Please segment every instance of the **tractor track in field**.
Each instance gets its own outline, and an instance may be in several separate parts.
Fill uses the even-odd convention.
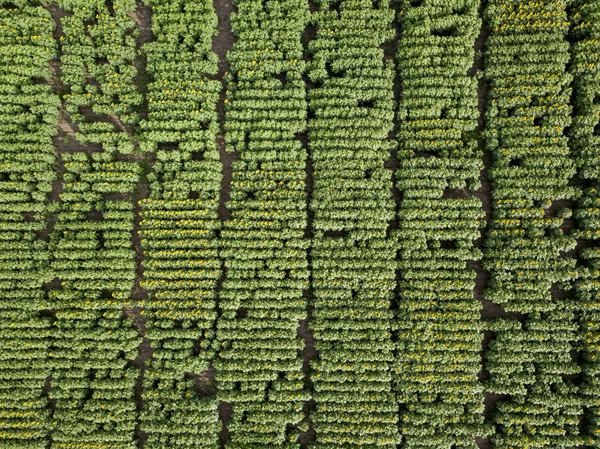
[[[221,222],[231,220],[231,212],[226,206],[230,198],[234,162],[239,159],[239,154],[232,151],[227,151],[224,137],[225,131],[225,120],[226,76],[230,67],[227,58],[227,54],[231,49],[236,39],[232,31],[229,20],[230,15],[236,10],[232,0],[214,0],[214,6],[218,19],[218,33],[213,37],[212,50],[219,58],[217,79],[222,83],[217,109],[220,131],[216,142],[222,166],[222,177],[218,211]],[[221,429],[219,433],[219,441],[221,448],[225,447],[230,438],[230,432],[227,426],[233,415],[233,403],[218,401],[218,412]],[[221,276],[217,283],[216,294],[217,322],[222,312],[219,299],[224,283],[227,278],[227,269],[222,258]],[[215,370],[213,369],[208,372],[210,382],[215,382]]]
[[[477,94],[479,115],[478,124],[480,135],[480,146],[482,150],[484,166],[480,174],[481,188],[474,194],[481,202],[485,215],[484,219],[485,223],[482,229],[480,238],[475,242],[475,246],[483,251],[485,239],[489,229],[489,225],[493,212],[491,202],[491,183],[488,176],[489,171],[492,165],[492,155],[488,150],[482,134],[486,126],[485,113],[489,88],[487,80],[483,76],[479,81]],[[482,260],[470,262],[469,266],[476,272],[474,292],[474,298],[482,304],[481,317],[483,321],[510,316],[499,306],[484,297],[490,278],[490,274],[485,268]],[[475,77],[478,73],[482,74],[485,67],[484,53],[489,31],[483,19],[480,32],[475,42],[475,60],[470,75]],[[493,333],[487,331],[482,334],[481,357],[481,368],[478,378],[482,382],[489,378],[489,373],[484,370],[485,354],[489,344],[493,337]],[[501,396],[484,392],[484,418],[488,421],[490,416]],[[476,443],[480,449],[492,449],[490,438],[476,437]],[[480,7],[480,17],[482,17],[487,5],[487,0],[482,0]]]

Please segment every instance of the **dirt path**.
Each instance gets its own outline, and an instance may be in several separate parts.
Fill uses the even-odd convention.
[[[227,58],[227,52],[230,51],[236,39],[233,34],[230,26],[229,19],[231,13],[235,12],[235,8],[231,0],[215,0],[214,4],[218,18],[218,33],[213,39],[212,51],[217,54],[219,59],[217,79],[222,82],[223,86],[220,93],[219,101],[217,107],[221,132],[217,139],[217,147],[219,152],[222,165],[223,174],[219,207],[219,216],[222,221],[226,221],[231,219],[231,214],[226,205],[230,198],[231,191],[232,169],[233,163],[239,159],[239,154],[232,151],[226,152],[224,137],[225,131],[225,104],[226,86],[225,77],[230,68]]]
[[[227,207],[231,192],[231,184],[234,162],[239,159],[239,154],[226,151],[224,138],[225,130],[225,104],[226,88],[225,77],[230,68],[226,53],[232,49],[235,39],[230,26],[229,17],[236,10],[231,0],[215,0],[214,5],[218,19],[218,34],[213,37],[212,49],[219,59],[217,79],[222,82],[222,86],[217,107],[221,133],[217,137],[217,147],[222,165],[222,178],[218,212],[220,220],[224,222],[231,219],[231,212]],[[233,404],[226,402],[219,401],[218,408],[219,420],[222,424],[219,436],[220,446],[224,448],[231,436],[227,425],[233,415]],[[219,298],[223,284],[227,276],[227,270],[223,259],[221,266],[222,273],[217,285],[217,295],[216,306],[220,317]],[[211,370],[212,378],[207,380],[214,383],[215,371]]]

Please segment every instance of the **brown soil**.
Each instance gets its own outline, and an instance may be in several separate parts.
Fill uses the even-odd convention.
[[[136,0],[136,10],[128,15],[137,23],[139,34],[136,44],[137,48],[141,55],[133,62],[137,72],[134,82],[139,90],[144,96],[144,100],[138,111],[142,119],[147,119],[148,111],[147,95],[148,91],[148,84],[152,81],[150,76],[147,71],[147,61],[145,56],[141,50],[144,43],[153,39],[153,35],[151,27],[151,9],[141,0]],[[137,142],[133,142],[135,143],[137,147]]]
[[[302,353],[305,388],[312,391],[312,383],[310,377],[311,368],[310,367],[310,362],[317,359],[319,356],[314,344],[314,336],[309,324],[312,317],[312,306],[309,304],[312,299],[312,295],[307,291],[304,296],[309,301],[308,314],[307,319],[301,321],[298,328],[298,336],[304,340],[305,345]],[[308,430],[299,432],[298,441],[303,449],[308,447],[314,441],[316,437],[313,424],[310,420],[310,413],[314,406],[314,401],[308,401],[304,406],[305,421],[308,422]]]
[[[481,316],[483,321],[499,318],[513,318],[523,320],[522,315],[504,311],[502,307],[485,298],[485,290],[488,286],[490,275],[484,268],[482,261],[476,261],[469,264],[476,272],[474,296],[482,305]],[[481,250],[489,228],[489,223],[492,217],[491,194],[491,184],[488,178],[488,173],[492,163],[492,156],[485,146],[482,140],[479,147],[483,149],[484,167],[480,175],[481,188],[474,194],[481,201],[485,216],[485,225],[481,232],[481,236],[475,243]],[[475,42],[476,59],[470,72],[471,77],[483,70],[485,65],[484,56],[485,44],[489,35],[489,31],[484,20],[478,37]],[[480,79],[478,93],[478,109],[479,113],[478,124],[480,131],[484,130],[486,125],[485,116],[489,85],[485,79]],[[484,381],[489,378],[489,374],[484,368],[486,350],[490,342],[494,337],[492,332],[486,331],[483,336],[481,352],[482,368],[479,374],[480,381]],[[484,395],[484,416],[489,422],[489,416],[495,408],[496,404],[500,397],[487,391]],[[476,443],[480,449],[492,449],[492,444],[489,438],[476,437]],[[479,11],[481,18],[487,5],[487,0],[483,0]]]
[[[143,338],[138,347],[138,356],[133,360],[129,362],[129,365],[136,367],[139,371],[134,389],[134,393],[136,402],[136,408],[138,412],[138,417],[136,425],[136,434],[138,441],[138,447],[143,448],[147,438],[147,434],[140,429],[140,423],[139,418],[143,408],[143,384],[144,376],[147,365],[147,360],[151,359],[153,355],[153,351],[151,345],[150,340],[144,336],[146,328],[146,318],[141,315],[139,307],[132,309],[125,309],[125,314],[132,320],[138,331],[139,336]]]
[[[211,366],[206,370],[199,373],[189,373],[190,376],[194,378],[194,386],[196,394],[201,397],[216,397],[216,385],[215,381],[216,373],[214,366]]]
[[[146,298],[147,294],[140,285],[143,274],[143,263],[144,255],[142,246],[140,233],[141,229],[140,223],[142,218],[142,210],[140,204],[140,200],[149,197],[149,185],[142,180],[137,184],[135,195],[135,208],[134,227],[132,237],[132,242],[134,250],[136,253],[136,276],[134,290],[132,294],[132,301],[137,302]]]
[[[230,420],[233,414],[233,404],[228,402],[224,402],[220,401],[218,407],[219,419],[222,424],[221,430],[219,434],[219,440],[222,448],[225,447],[226,442],[229,441],[230,436],[230,432],[227,426],[227,424]]]
[[[150,41],[153,37],[151,25],[151,9],[141,0],[136,0],[136,10],[128,14],[137,24],[139,32],[139,36],[137,44],[138,49],[142,49],[143,43]],[[143,58],[139,63],[145,63],[145,59]]]
[[[218,34],[213,37],[212,51],[219,57],[218,73],[217,78],[222,81],[229,69],[229,63],[227,59],[227,53],[232,47],[236,39],[231,30],[229,19],[230,15],[237,10],[231,0],[215,0],[214,4],[218,18]],[[218,107],[221,123],[224,123],[224,110],[222,101],[224,101],[225,89],[222,89],[221,96],[220,107]]]
[[[226,151],[224,138],[225,128],[225,96],[226,88],[225,77],[229,69],[229,64],[226,56],[228,51],[232,48],[235,38],[231,30],[229,19],[231,13],[235,11],[232,0],[215,0],[214,4],[218,20],[218,34],[213,37],[212,49],[219,57],[218,73],[216,78],[222,82],[222,86],[217,107],[220,125],[221,133],[217,138],[217,147],[222,165],[222,173],[221,190],[218,213],[221,221],[231,220],[231,212],[227,207],[227,203],[230,199],[233,164],[240,156],[236,153]],[[233,404],[220,401],[218,405],[219,418],[222,425],[219,435],[220,444],[223,448],[231,435],[227,426],[233,412]],[[217,298],[219,297],[227,273],[223,260],[222,267],[222,274],[217,286]],[[214,383],[214,369],[208,382]],[[217,299],[217,309],[219,310],[219,303]]]
[[[402,194],[397,186],[396,171],[400,168],[400,164],[398,158],[396,150],[391,152],[388,160],[384,162],[384,168],[388,169],[392,171],[391,178],[391,193],[394,204],[394,219],[389,222],[388,229],[388,238],[393,230],[398,229],[399,223],[397,218],[400,210],[402,198]],[[395,37],[390,43],[386,43],[382,47],[384,51],[384,56],[386,60],[392,61],[396,74],[398,69],[398,43],[401,37],[401,29],[396,19],[393,23],[395,31]],[[402,89],[401,81],[399,76],[395,76],[393,84],[393,94],[395,103],[400,101]],[[396,116],[393,122],[393,127],[388,136],[389,140],[396,140],[398,135],[399,127],[398,117]],[[395,278],[400,279],[399,270]]]
[[[231,185],[233,170],[233,163],[239,159],[239,153],[229,152],[225,151],[225,144],[222,136],[217,136],[217,147],[219,150],[220,158],[222,165],[222,172],[221,191],[218,211],[220,220],[223,222],[227,221],[231,219],[231,211],[227,208],[227,204],[230,199],[231,191]]]
[[[311,367],[311,361],[318,359],[319,355],[315,345],[313,332],[310,326],[312,320],[313,304],[313,295],[312,286],[302,292],[307,304],[306,313],[306,319],[300,321],[297,332],[299,337],[304,340],[304,347],[302,351],[304,380],[304,388],[312,392]],[[296,135],[306,152],[305,179],[306,185],[305,189],[306,195],[306,214],[307,220],[304,238],[313,239],[313,227],[314,213],[311,209],[311,204],[314,186],[314,169],[311,156],[311,149],[307,131]],[[305,403],[303,408],[304,420],[304,425],[308,424],[308,428],[299,432],[297,441],[302,449],[309,447],[315,441],[316,436],[310,414],[316,405],[312,400]],[[316,28],[311,24],[307,24],[301,38],[304,48],[303,59],[309,63],[312,57],[308,49],[309,43],[316,38]],[[312,285],[312,259],[309,248],[307,258],[309,273],[309,285]],[[304,79],[308,100],[308,91],[315,87],[305,74]],[[315,3],[309,0],[309,8],[311,12],[317,9]]]
[[[221,80],[223,84],[217,108],[220,123],[221,135],[217,136],[217,146],[223,168],[223,175],[221,187],[221,193],[219,205],[219,216],[222,222],[231,219],[231,214],[226,205],[230,198],[233,163],[239,159],[239,154],[232,152],[227,152],[225,146],[224,134],[225,114],[225,98],[226,86],[225,77],[230,68],[227,58],[227,53],[232,47],[236,39],[233,34],[230,27],[229,18],[232,12],[236,10],[231,0],[216,0],[214,4],[218,18],[218,33],[213,39],[212,49],[219,57],[218,73],[216,79]]]

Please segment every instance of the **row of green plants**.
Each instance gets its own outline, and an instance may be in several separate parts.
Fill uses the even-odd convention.
[[[596,436],[579,421],[584,412],[579,381],[580,367],[573,357],[580,343],[577,301],[570,294],[572,282],[584,274],[585,268],[576,266],[576,259],[569,252],[577,247],[574,235],[565,233],[565,219],[572,215],[567,202],[577,198],[581,191],[571,181],[577,170],[575,160],[570,153],[566,128],[571,125],[572,107],[570,103],[572,76],[567,70],[569,57],[567,1],[537,1],[511,2],[492,0],[483,14],[490,27],[490,35],[486,43],[485,74],[490,87],[486,112],[486,142],[493,158],[488,177],[492,184],[492,215],[484,246],[484,266],[490,273],[489,287],[484,296],[514,315],[485,323],[493,337],[485,352],[484,368],[489,378],[484,382],[487,391],[501,396],[490,418],[495,429],[490,439],[495,448],[570,447],[596,444]]]
[[[124,154],[133,153],[134,143],[131,134],[133,127],[140,119],[138,108],[144,100],[134,81],[139,73],[134,63],[137,53],[136,47],[139,30],[132,16],[136,8],[136,0],[115,0],[108,3],[102,0],[83,1],[77,0],[58,0],[58,6],[66,13],[60,20],[62,34],[59,38],[60,52],[60,81],[67,91],[62,97],[65,109],[71,122],[78,127],[76,134],[78,142],[85,144],[101,144],[105,151],[118,151]]]
[[[136,261],[131,239],[134,221],[134,205],[131,196],[140,177],[141,167],[135,162],[116,161],[105,162],[106,154],[99,151],[90,156],[83,152],[61,153],[61,191],[49,244],[51,255],[50,268],[61,284],[50,290],[46,307],[55,313],[47,362],[53,367],[49,396],[54,402],[52,441],[54,447],[91,449],[96,447],[129,449],[135,447],[136,405],[134,395],[134,387],[139,371],[129,363],[136,358],[141,340],[131,320],[122,311],[123,304],[130,303],[136,272]],[[123,199],[110,198],[116,194]]]
[[[393,314],[390,309],[395,287],[395,262],[396,250],[387,238],[387,230],[394,217],[391,171],[383,166],[395,144],[387,138],[393,127],[393,98],[394,62],[386,57],[382,48],[393,40],[395,33],[393,26],[394,12],[387,1],[341,0],[332,2],[318,2],[318,9],[311,14],[317,36],[307,44],[311,60],[306,74],[314,85],[309,91],[309,109],[313,115],[308,122],[308,146],[313,166],[313,191],[309,206],[313,214],[311,249],[313,308],[310,324],[318,357],[310,363],[315,407],[310,416],[316,437],[311,447],[322,449],[346,447],[395,447],[401,442],[397,400],[393,390],[394,345],[392,335]]]
[[[582,192],[574,211],[577,226],[573,233],[585,246],[578,253],[581,264],[582,273],[574,285],[575,295],[578,301],[579,315],[579,346],[581,353],[581,380],[579,386],[579,393],[584,409],[582,425],[586,436],[598,447],[598,434],[600,434],[600,418],[598,413],[600,401],[600,379],[597,367],[600,348],[598,344],[600,337],[600,274],[598,260],[600,253],[600,225],[599,221],[600,215],[599,171],[600,141],[600,68],[598,55],[600,54],[600,1],[585,2],[577,1],[569,5],[571,52],[569,71],[574,76],[572,101],[573,105],[573,118],[569,134],[569,145],[577,167],[577,180],[581,184]]]
[[[143,256],[140,286],[147,292],[147,297],[135,303],[144,311],[146,336],[150,341],[151,357],[144,372],[140,429],[147,437],[145,449],[183,448],[218,448],[219,425],[214,383],[209,372],[217,351],[215,329],[217,316],[216,293],[222,270],[217,238],[221,225],[218,214],[222,167],[216,145],[216,136],[219,130],[216,107],[222,84],[215,79],[218,59],[210,48],[218,26],[212,0],[146,0],[145,4],[151,11],[153,39],[143,44],[149,78],[147,95],[148,115],[139,125],[140,150],[150,164],[148,178],[150,187],[147,198],[140,200],[140,236]]]
[[[398,113],[399,121],[396,184],[402,198],[397,216],[398,228],[394,233],[398,243],[397,265],[400,278],[397,293],[398,312],[393,325],[397,329],[393,377],[400,409],[400,430],[405,439],[405,448],[477,447],[475,437],[485,437],[490,431],[483,424],[483,387],[478,378],[481,365],[482,324],[480,318],[481,303],[474,298],[475,270],[471,263],[481,258],[481,252],[473,243],[480,237],[484,216],[481,200],[475,195],[481,184],[479,178],[484,163],[476,137],[478,113],[477,105],[478,74],[471,71],[475,58],[474,44],[481,28],[478,0],[425,0],[416,6],[407,0],[399,5],[398,20],[401,33],[397,51],[398,75],[402,82]]]
[[[139,369],[131,363],[137,356],[141,339],[131,317],[124,313],[123,306],[132,303],[132,294],[137,270],[132,238],[134,223],[134,194],[143,172],[141,164],[122,155],[133,153],[132,127],[140,119],[136,111],[143,98],[133,82],[137,72],[135,65],[137,27],[133,17],[136,7],[135,1],[114,1],[60,0],[56,6],[62,11],[58,41],[60,52],[60,72],[56,72],[54,83],[61,92],[64,118],[73,126],[73,150],[60,152],[57,161],[59,177],[52,206],[53,217],[52,230],[49,236],[50,264],[55,282],[49,287],[47,308],[52,312],[53,322],[48,360],[52,367],[48,396],[53,402],[51,445],[56,448],[81,448],[132,449],[136,447],[137,404],[134,395]]]
[[[231,29],[236,39],[227,56],[230,67],[225,77],[225,150],[236,152],[240,159],[233,160],[230,197],[226,205],[232,216],[223,225],[220,237],[220,255],[224,262],[225,276],[219,296],[220,314],[217,323],[217,342],[219,349],[215,363],[219,401],[233,403],[233,414],[225,424],[230,434],[225,447],[235,449],[255,448],[298,447],[299,433],[308,429],[303,408],[309,397],[305,388],[302,355],[304,341],[298,330],[300,322],[307,317],[305,292],[310,288],[307,255],[309,240],[304,237],[307,225],[306,163],[307,153],[297,135],[306,131],[307,113],[306,91],[303,76],[305,69],[301,37],[310,17],[307,0],[235,0],[236,12],[230,16]]]
[[[52,138],[56,133],[59,99],[48,85],[37,83],[37,79],[50,77],[49,62],[57,57],[57,45],[53,37],[55,25],[49,13],[36,2],[21,2],[17,5],[2,1],[0,5],[0,246],[1,267],[0,272],[0,412],[0,446],[9,449],[45,449],[51,422],[47,396],[42,392],[54,365],[47,359],[51,342],[52,318],[40,316],[39,311],[46,308],[46,299],[42,285],[51,279],[48,247],[37,236],[46,229],[47,200],[56,177],[54,170],[55,157]]]

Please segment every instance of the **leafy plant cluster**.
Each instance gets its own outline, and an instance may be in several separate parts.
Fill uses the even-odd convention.
[[[600,294],[598,260],[600,249],[597,242],[600,238],[600,195],[598,190],[600,145],[600,2],[577,2],[570,4],[571,37],[574,42],[571,46],[571,59],[568,71],[574,75],[573,92],[574,113],[569,142],[577,167],[577,177],[582,185],[583,193],[574,212],[577,227],[572,234],[585,243],[586,247],[579,251],[578,257],[582,261],[583,269],[579,279],[575,283],[576,296],[579,301],[580,315],[580,332],[582,360],[580,364],[582,372],[582,381],[579,386],[579,392],[584,406],[583,427],[585,436],[591,438],[598,445],[598,435],[600,431],[600,419],[598,415],[600,396],[600,379],[597,367],[599,352],[598,341],[600,337],[600,306],[598,299]]]
[[[145,449],[218,447],[217,404],[207,371],[215,355],[216,288],[222,272],[217,237],[221,225],[218,215],[222,168],[216,146],[218,127],[216,107],[222,83],[211,78],[217,73],[217,57],[211,50],[212,38],[216,33],[217,19],[211,0],[147,0],[146,5],[151,9],[153,40],[144,44],[142,50],[147,59],[147,71],[151,78],[148,84],[148,116],[140,124],[140,149],[152,156],[153,164],[148,177],[150,184],[149,198],[140,201],[141,217],[139,234],[143,250],[143,273],[140,285],[148,292],[148,297],[138,302],[146,318],[146,335],[151,341],[152,357],[144,374],[143,389],[143,409],[140,428],[147,436]]]
[[[488,430],[483,424],[483,388],[478,379],[482,334],[480,319],[481,304],[473,297],[476,272],[468,263],[481,258],[481,251],[474,247],[474,241],[479,238],[484,216],[481,202],[473,193],[480,188],[479,176],[483,165],[482,154],[474,133],[477,127],[477,77],[469,74],[475,58],[473,46],[482,24],[478,12],[479,2],[471,0],[440,1],[426,0],[414,7],[408,0],[400,5],[399,16],[401,35],[398,45],[398,74],[402,82],[399,109],[398,153],[399,167],[396,173],[396,184],[402,197],[398,214],[398,266],[401,279],[398,285],[397,345],[394,366],[394,379],[400,405],[400,430],[405,439],[405,447],[452,447],[477,448],[475,437],[487,435]]]
[[[393,378],[394,346],[391,333],[393,315],[389,306],[394,295],[396,250],[387,239],[387,229],[394,216],[394,202],[391,195],[391,172],[383,166],[395,144],[386,137],[393,127],[393,92],[394,66],[392,60],[385,60],[382,46],[396,36],[392,25],[394,14],[387,1],[342,0],[331,2],[323,1],[311,15],[316,29],[316,38],[307,45],[312,56],[307,75],[315,85],[309,92],[309,107],[314,117],[309,119],[309,148],[314,167],[314,187],[310,207],[314,214],[311,257],[314,312],[311,321],[318,358],[311,362],[315,409],[311,416],[316,436],[315,448],[328,449],[343,447],[395,447],[400,441],[397,398],[392,390]]]
[[[143,99],[143,95],[138,91],[134,82],[137,72],[134,62],[137,55],[136,40],[139,32],[136,23],[129,15],[136,9],[136,0],[116,0],[112,3],[101,0],[58,0],[59,6],[69,13],[60,19],[63,34],[60,38],[61,81],[68,90],[63,96],[64,105],[72,122],[78,127],[77,138],[80,143],[100,143],[105,150],[112,151],[117,150],[125,155],[134,151],[134,143],[128,132],[141,120],[137,110]]]
[[[306,152],[297,134],[306,132],[307,112],[306,92],[303,77],[305,69],[301,37],[309,18],[308,2],[304,0],[236,0],[237,13],[231,15],[231,24],[236,40],[228,56],[231,71],[226,75],[225,122],[226,150],[239,152],[239,160],[233,162],[230,200],[227,204],[232,218],[224,222],[220,237],[220,254],[226,271],[219,302],[221,312],[217,324],[218,354],[216,364],[219,400],[234,403],[233,414],[227,425],[229,436],[226,448],[251,448],[298,447],[297,438],[300,431],[308,429],[303,410],[304,404],[310,398],[305,390],[302,355],[304,341],[298,334],[299,322],[307,318],[305,293],[309,286],[307,251],[310,243],[304,236],[307,225]]]
[[[38,237],[46,229],[47,200],[56,176],[53,166],[55,160],[52,138],[56,132],[59,99],[48,85],[36,82],[50,76],[49,61],[57,56],[57,46],[53,38],[54,23],[48,12],[35,1],[0,2],[0,309],[0,447],[14,449],[44,449],[51,423],[47,398],[43,394],[43,388],[52,368],[47,356],[51,340],[52,319],[38,315],[45,303],[42,284],[52,279],[48,265],[49,256],[46,243]]]
[[[569,183],[577,169],[570,155],[565,129],[571,124],[571,75],[565,72],[569,56],[569,45],[565,38],[569,28],[564,1],[509,2],[492,0],[485,11],[491,33],[487,42],[486,73],[490,86],[486,116],[486,139],[493,156],[492,167],[488,175],[492,182],[492,198],[493,214],[485,245],[485,265],[491,275],[486,297],[510,312],[517,313],[516,317],[491,322],[489,326],[495,337],[486,349],[485,368],[491,377],[486,383],[487,391],[508,396],[497,404],[492,421],[496,428],[491,438],[496,448],[564,447],[592,444],[593,440],[580,432],[579,417],[583,411],[577,385],[572,381],[580,369],[570,355],[580,337],[573,304],[566,295],[572,280],[579,275],[575,260],[564,253],[575,248],[575,238],[564,235],[561,225],[572,212],[560,202],[577,198],[580,191]]]

